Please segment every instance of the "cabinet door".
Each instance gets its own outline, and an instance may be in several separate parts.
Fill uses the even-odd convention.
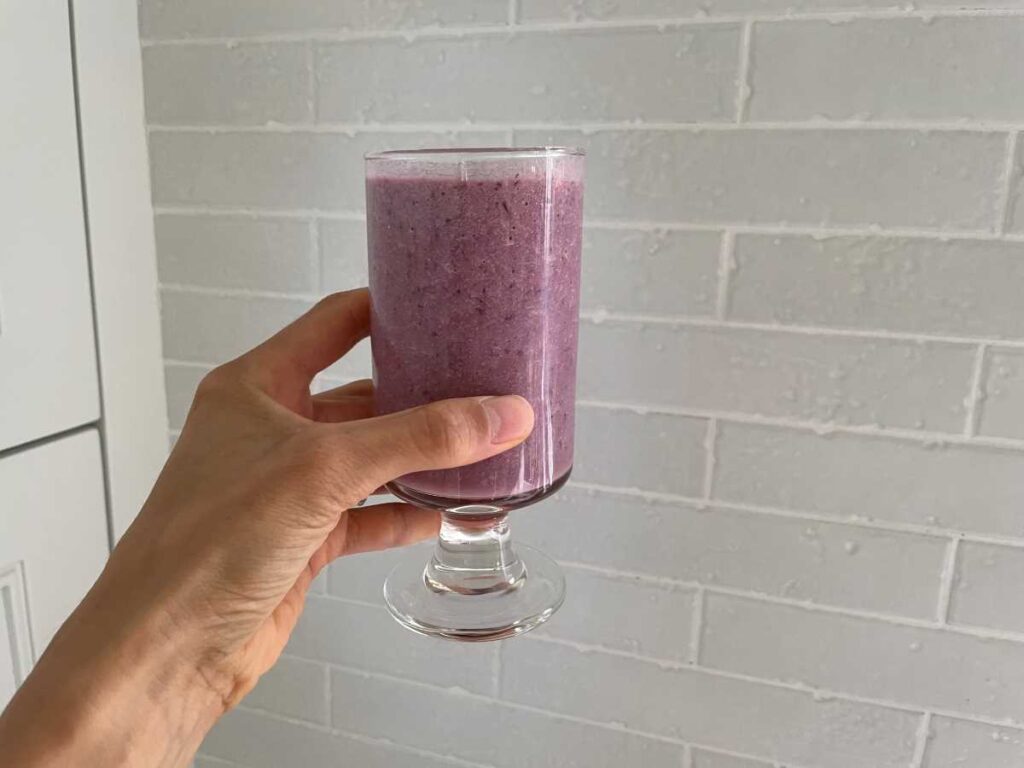
[[[100,572],[108,553],[103,471],[97,431],[89,430],[0,458],[0,655],[0,706],[1,710],[71,610],[77,605]]]
[[[0,5],[0,206],[0,450],[98,419],[98,386],[78,148],[67,0],[4,0]]]

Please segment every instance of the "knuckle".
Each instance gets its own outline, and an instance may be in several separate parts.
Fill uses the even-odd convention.
[[[225,364],[212,369],[203,376],[196,388],[193,400],[193,408],[211,402],[219,402],[227,395],[236,389],[238,380],[231,364]]]
[[[304,477],[310,487],[329,489],[330,494],[338,497],[338,503],[346,506],[362,496],[367,495],[365,487],[372,483],[372,479],[365,477],[366,473],[363,469],[367,463],[365,457],[361,456],[357,448],[348,441],[326,432],[302,436],[300,446],[294,453],[298,468],[298,473]]]
[[[220,391],[226,386],[229,375],[224,366],[220,366],[211,370],[204,375],[200,381],[196,390],[197,397],[209,395]]]

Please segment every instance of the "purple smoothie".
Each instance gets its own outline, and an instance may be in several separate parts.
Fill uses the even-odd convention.
[[[490,502],[511,508],[540,498],[564,482],[572,466],[583,184],[583,157],[569,154],[546,160],[542,157],[473,161],[454,174],[454,163],[436,165],[369,159],[367,177],[367,217],[372,308],[372,348],[378,413],[387,413],[446,398],[517,393],[530,401],[535,413],[535,430],[520,447],[468,467],[419,473],[401,478],[397,489],[423,502],[445,508],[473,502]]]

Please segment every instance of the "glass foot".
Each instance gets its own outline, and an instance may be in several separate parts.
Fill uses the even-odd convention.
[[[542,624],[561,606],[565,595],[565,581],[560,568],[552,559],[532,547],[515,544],[515,555],[521,566],[514,578],[494,588],[453,590],[435,576],[436,560],[424,568],[422,557],[415,555],[404,560],[390,572],[384,587],[384,596],[388,609],[397,621],[407,628],[421,634],[466,642],[479,642],[503,639],[524,633]],[[472,574],[464,572],[463,584],[472,584]]]

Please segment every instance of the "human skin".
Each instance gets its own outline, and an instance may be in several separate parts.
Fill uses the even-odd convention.
[[[143,509],[116,547],[97,582],[57,634],[0,719],[0,756],[16,766],[186,766],[213,722],[239,702],[276,661],[298,619],[311,581],[324,566],[339,556],[412,543],[437,533],[438,515],[403,504],[355,505],[391,480],[411,472],[451,468],[485,459],[522,443],[533,427],[530,405],[517,395],[449,400],[375,418],[370,383],[362,380],[314,397],[308,392],[312,378],[369,333],[369,299],[364,289],[329,296],[300,319],[248,353],[212,371],[202,381],[181,434]]]

